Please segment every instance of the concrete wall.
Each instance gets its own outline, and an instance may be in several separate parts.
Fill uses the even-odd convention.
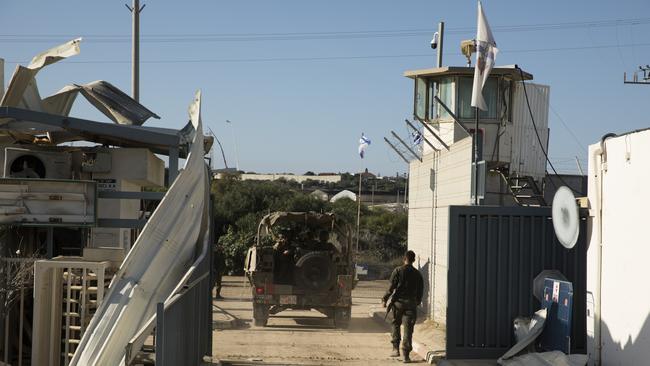
[[[472,144],[469,137],[452,145],[449,151],[431,152],[424,155],[422,162],[415,161],[410,164],[408,248],[417,252],[416,264],[425,278],[425,291],[424,308],[428,316],[441,323],[446,323],[447,291],[448,224],[449,205],[470,205],[471,150]]]
[[[590,145],[588,193],[591,220],[590,245],[588,250],[587,299],[589,309],[587,323],[591,363],[597,356],[597,344],[600,337],[602,346],[602,365],[647,365],[650,346],[650,292],[648,282],[650,271],[648,260],[650,256],[650,240],[648,236],[648,209],[650,205],[650,197],[647,193],[650,176],[650,131],[646,130],[606,140],[605,147],[606,157],[596,153],[600,144]],[[603,305],[598,308],[599,286],[599,266],[601,279],[600,296]],[[600,311],[601,337],[597,332],[597,320]],[[602,222],[598,216],[602,211]],[[602,256],[598,255],[602,247]]]

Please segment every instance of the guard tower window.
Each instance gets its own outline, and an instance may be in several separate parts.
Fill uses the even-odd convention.
[[[427,105],[426,107],[427,99],[427,94],[428,84],[426,80],[421,78],[416,78],[415,103],[415,115],[421,119],[426,119],[426,115]]]
[[[458,110],[459,118],[464,119],[475,119],[475,108],[471,106],[471,102],[473,82],[473,77],[460,77],[458,80],[459,85],[458,90]],[[496,120],[498,115],[498,105],[497,101],[498,95],[498,79],[494,77],[489,77],[483,89],[483,94],[488,110],[480,112],[480,119]]]
[[[454,96],[452,88],[453,88],[453,78],[449,77],[441,79],[438,84],[439,91],[438,95],[440,99],[446,106],[452,110],[454,109],[453,96]],[[443,107],[435,103],[438,109],[437,113],[440,118],[452,118]]]

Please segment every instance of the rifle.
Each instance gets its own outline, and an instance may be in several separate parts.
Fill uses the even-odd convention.
[[[395,301],[394,297],[396,290],[396,288],[391,294],[387,302],[386,310],[386,314],[385,315],[384,320],[386,320],[388,315],[394,306]]]

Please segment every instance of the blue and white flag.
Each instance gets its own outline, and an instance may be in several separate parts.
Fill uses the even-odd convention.
[[[421,144],[423,140],[423,138],[422,134],[418,131],[415,131],[411,133],[412,141],[413,145],[417,146]]]
[[[361,158],[363,159],[365,154],[365,151],[370,144],[371,144],[371,140],[369,139],[368,139],[362,132],[361,137],[359,140],[359,144],[358,151]]]
[[[476,42],[476,61],[471,102],[471,106],[476,107],[484,111],[488,109],[482,94],[482,90],[495,63],[496,56],[499,51],[497,47],[487,19],[484,14],[481,2],[479,0],[478,5],[478,14]]]

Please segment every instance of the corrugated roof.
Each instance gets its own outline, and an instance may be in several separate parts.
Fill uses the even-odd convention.
[[[452,66],[444,66],[446,67],[411,70],[404,71],[404,76],[413,79],[417,77],[433,77],[451,75],[462,75],[473,76],[475,68],[474,67]],[[516,65],[509,65],[505,66],[496,67],[491,70],[490,75],[501,75],[506,76],[514,80],[521,80],[520,70],[516,68]],[[533,75],[524,71],[523,70],[524,80],[533,80]]]

